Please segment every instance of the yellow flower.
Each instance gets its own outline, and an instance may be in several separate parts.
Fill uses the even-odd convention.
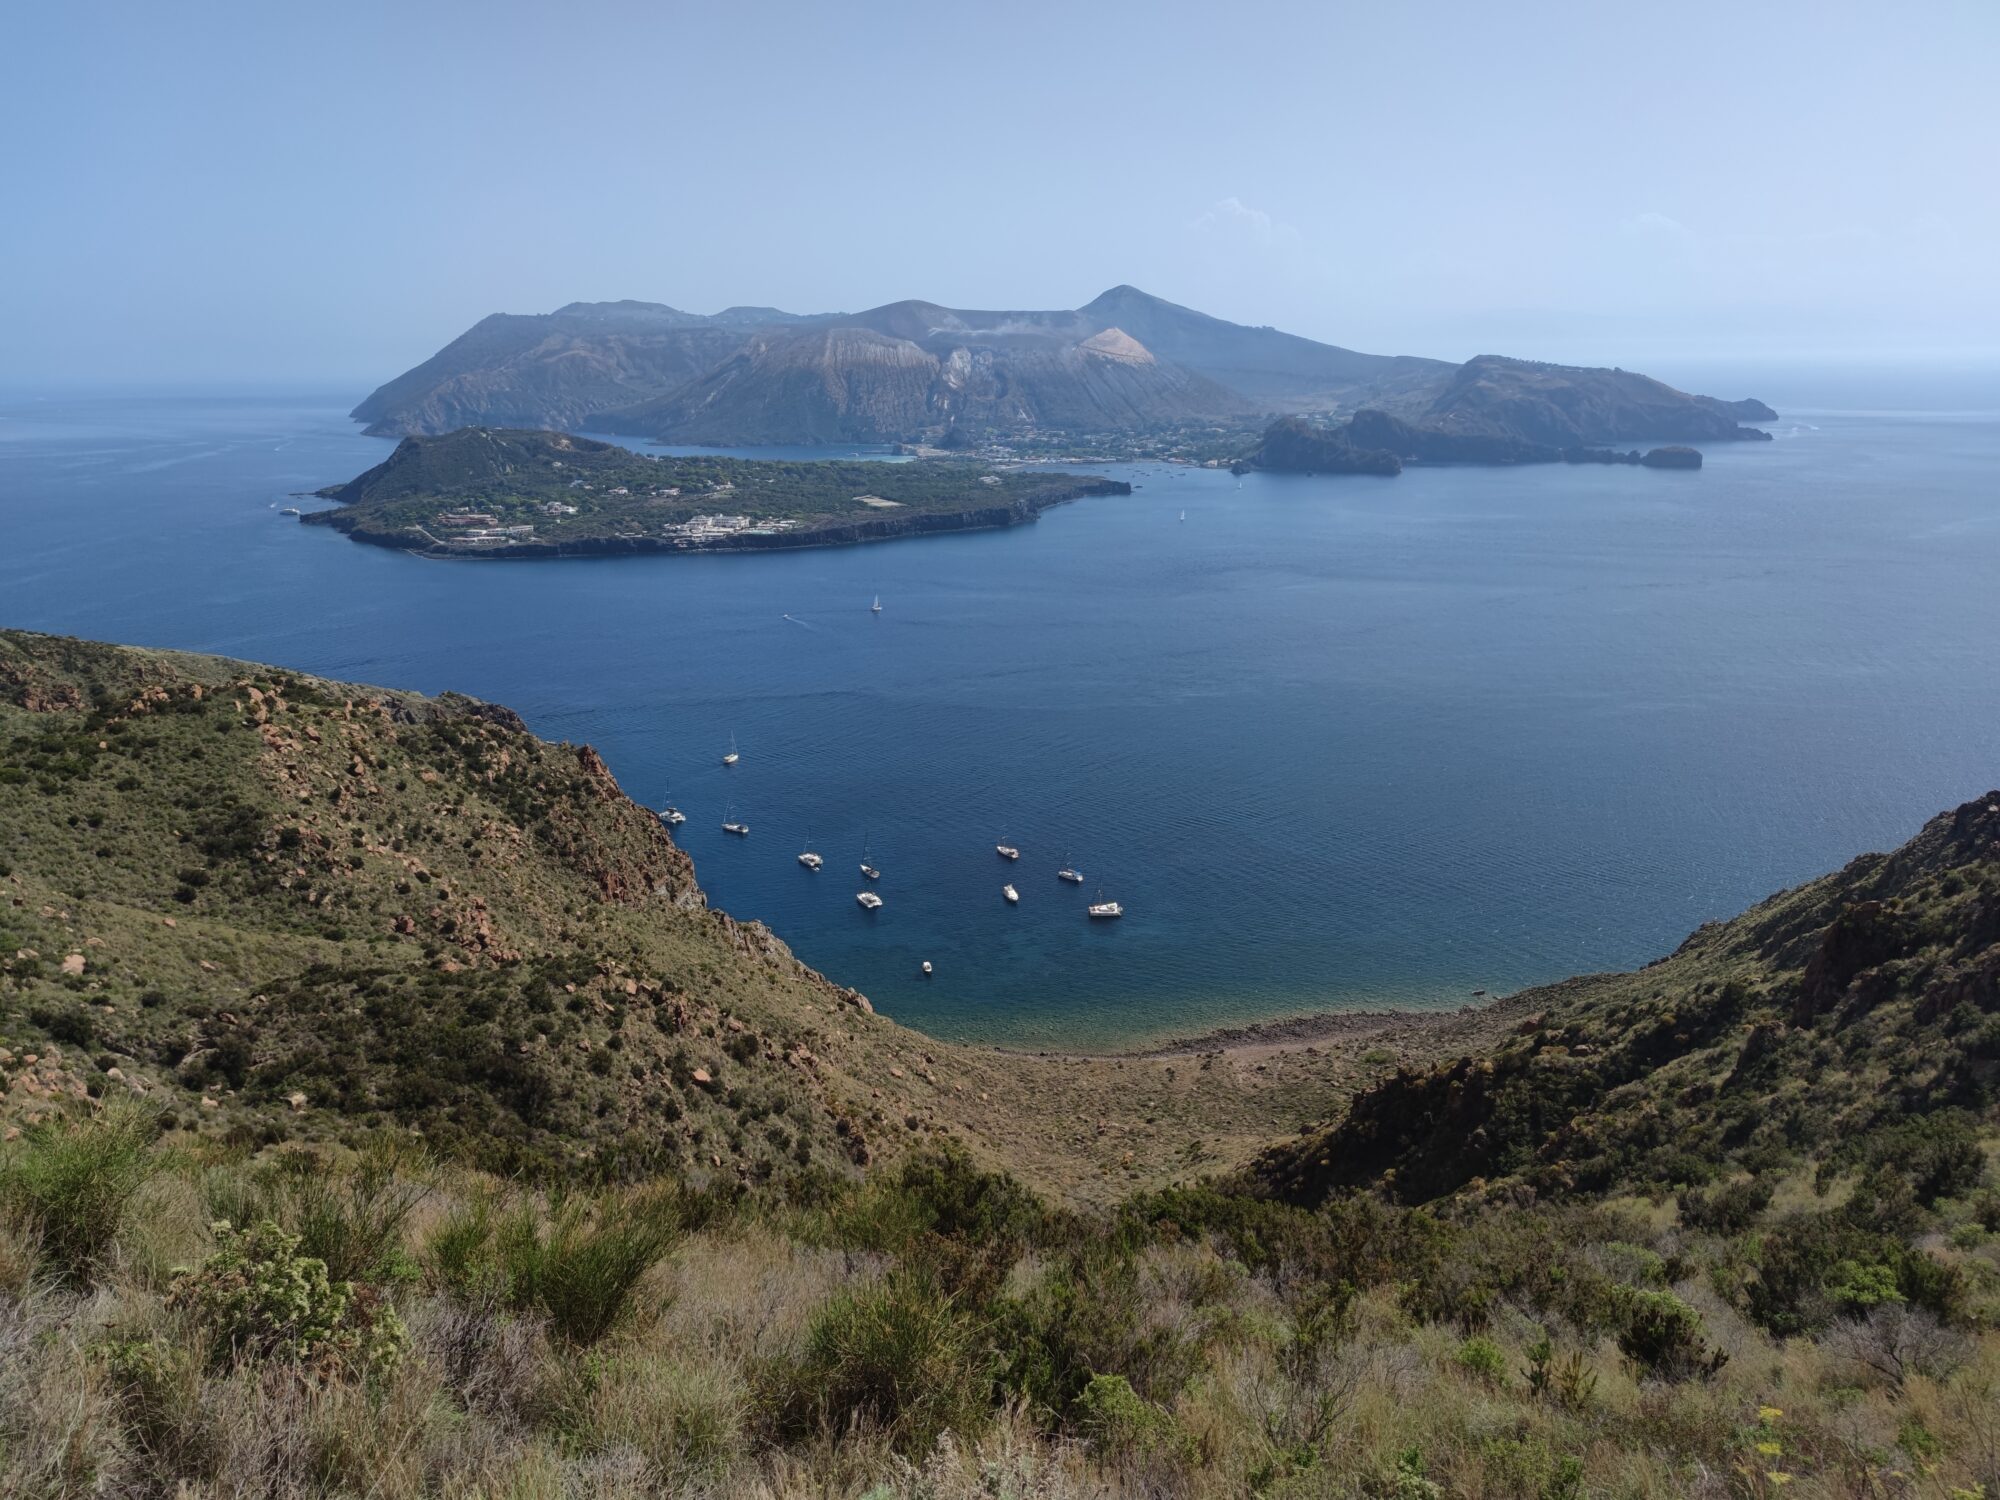
[[[1783,1451],[1781,1443],[1765,1441],[1755,1444],[1756,1451],[1768,1457],[1779,1456]]]
[[[1794,1476],[1789,1473],[1778,1471],[1767,1471],[1767,1478],[1776,1486],[1782,1486],[1791,1482]]]
[[[1783,1416],[1783,1410],[1772,1406],[1760,1406],[1758,1414],[1760,1422],[1766,1425],[1774,1423]]]

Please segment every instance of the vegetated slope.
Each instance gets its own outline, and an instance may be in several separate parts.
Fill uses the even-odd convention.
[[[1702,927],[1672,956],[1634,974],[1581,979],[1510,999],[1517,1034],[1501,1048],[1402,1072],[1361,1093],[1339,1124],[1266,1153],[1252,1171],[1262,1190],[1312,1204],[1339,1190],[1372,1186],[1413,1203],[1474,1189],[1502,1195],[1513,1184],[1554,1197],[1649,1189],[1801,1166],[1854,1171],[1881,1154],[1923,1163],[1916,1189],[1925,1201],[1978,1180],[1980,1159],[1951,1120],[1989,1129],[2000,1097],[2000,792],[1938,816],[1894,854],[1862,856],[1838,873],[1773,897],[1734,920]]]
[[[1088,495],[1130,493],[1125,481],[1012,467],[997,472],[969,458],[904,462],[824,461],[804,463],[638,453],[619,445],[547,431],[463,428],[434,437],[405,437],[388,459],[349,482],[320,491],[340,507],[302,515],[304,524],[327,525],[361,541],[436,555],[519,558],[837,545],[946,531],[1007,526],[1033,521],[1047,507]],[[741,518],[689,535],[689,521],[714,512]]]
[[[689,864],[652,813],[629,800],[591,749],[538,741],[508,710],[449,695],[435,700],[217,659],[0,631],[0,1114],[33,1117],[68,1100],[138,1094],[192,1131],[249,1140],[341,1140],[387,1127],[418,1130],[437,1151],[509,1170],[681,1171],[756,1179],[807,1168],[839,1172],[948,1134],[1047,1190],[1094,1199],[1234,1165],[1317,1109],[1370,1043],[1364,1036],[1284,1057],[1034,1058],[938,1043],[873,1014],[865,999],[803,967],[769,931],[707,909]]]

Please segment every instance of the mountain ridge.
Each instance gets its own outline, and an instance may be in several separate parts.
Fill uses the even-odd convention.
[[[604,430],[668,441],[722,445],[909,442],[965,446],[1048,438],[1109,452],[1138,435],[1190,430],[1253,432],[1274,415],[1381,408],[1419,427],[1480,427],[1525,441],[1561,446],[1644,437],[1696,442],[1747,435],[1735,421],[1774,416],[1762,403],[1692,396],[1622,370],[1556,366],[1484,355],[1463,365],[1415,356],[1367,354],[1268,328],[1231,323],[1121,283],[1076,309],[962,309],[910,298],[851,313],[799,314],[742,306],[709,316],[645,302],[571,303],[548,315],[493,315],[359,403],[352,415],[378,435],[434,434],[464,425]]]

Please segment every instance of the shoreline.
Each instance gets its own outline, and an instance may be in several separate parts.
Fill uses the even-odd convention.
[[[1527,1007],[1543,987],[1535,986],[1505,995],[1492,995],[1447,1009],[1394,1008],[1312,1012],[1223,1026],[1200,1032],[1175,1034],[1122,1046],[1045,1048],[934,1038],[947,1045],[968,1046],[1011,1058],[1054,1061],[1143,1061],[1271,1051],[1324,1044],[1344,1044],[1377,1038],[1406,1042],[1483,1025]],[[929,1036],[920,1025],[897,1021],[909,1029]]]
[[[1130,483],[1097,476],[1007,503],[957,511],[920,511],[906,515],[875,513],[850,519],[833,519],[813,528],[689,544],[656,536],[591,536],[565,542],[534,541],[505,547],[477,548],[418,544],[410,532],[374,530],[344,502],[297,516],[300,525],[327,527],[354,541],[430,560],[527,562],[614,557],[782,552],[827,549],[948,534],[1005,529],[1035,522],[1045,510],[1088,498],[1132,494]],[[331,498],[319,491],[314,498]]]

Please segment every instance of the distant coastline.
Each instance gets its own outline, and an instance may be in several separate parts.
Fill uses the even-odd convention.
[[[1004,528],[1031,522],[1046,508],[1088,496],[1130,493],[1124,480],[993,466],[963,458],[898,463],[825,461],[799,462],[641,454],[615,444],[548,431],[469,428],[434,438],[406,437],[388,459],[349,482],[315,492],[335,505],[299,515],[301,524],[331,527],[355,541],[437,559],[526,560],[715,552],[785,551],[854,545],[933,534]]]

